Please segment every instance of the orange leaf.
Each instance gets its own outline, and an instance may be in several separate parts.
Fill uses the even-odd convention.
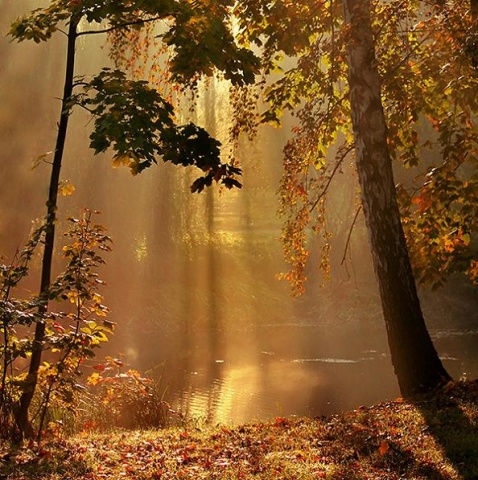
[[[416,205],[418,209],[419,213],[423,213],[429,209],[432,205],[432,201],[431,199],[426,192],[422,192],[421,194],[416,197],[412,198],[412,203]]]
[[[390,447],[388,441],[384,440],[383,439],[378,449],[380,455],[384,455],[389,451]]]

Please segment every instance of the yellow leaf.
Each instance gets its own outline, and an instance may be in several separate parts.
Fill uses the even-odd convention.
[[[63,196],[68,196],[72,195],[75,190],[75,186],[68,180],[65,180],[60,182],[58,189],[58,193],[62,195]]]
[[[77,291],[69,291],[67,294],[67,296],[71,303],[78,305],[80,304],[80,300],[79,295]]]
[[[98,372],[93,372],[87,379],[87,384],[93,386],[97,385],[100,379],[100,376]]]
[[[114,168],[118,168],[122,166],[130,166],[133,161],[133,160],[130,155],[126,154],[122,154],[115,156],[113,159],[112,164]]]
[[[108,337],[102,332],[100,330],[99,332],[95,332],[95,335],[98,341],[101,342],[106,342],[108,341]]]

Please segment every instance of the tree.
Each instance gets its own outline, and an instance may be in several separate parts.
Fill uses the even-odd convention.
[[[368,229],[374,266],[379,286],[384,318],[386,324],[392,360],[402,394],[408,396],[433,390],[451,379],[441,362],[429,336],[421,310],[400,217],[387,138],[387,128],[381,100],[381,82],[375,57],[375,47],[371,25],[369,0],[344,0],[344,20],[350,25],[348,45],[348,74],[351,113],[355,144],[355,156],[363,208]]]
[[[393,362],[402,393],[407,396],[436,389],[449,379],[432,344],[423,319],[408,253],[410,249],[417,277],[426,284],[438,285],[454,272],[464,272],[476,284],[476,246],[470,236],[477,229],[476,134],[476,74],[473,70],[474,30],[473,7],[470,15],[464,2],[448,2],[440,7],[436,2],[378,2],[344,1],[259,4],[245,1],[238,8],[248,19],[243,25],[243,35],[262,44],[266,68],[276,76],[263,90],[270,105],[263,115],[263,121],[278,123],[283,110],[293,110],[297,120],[293,136],[284,149],[284,174],[280,189],[282,211],[286,216],[283,236],[285,253],[293,267],[285,276],[298,294],[305,289],[309,227],[323,236],[323,252],[327,252],[329,234],[326,227],[326,193],[347,159],[354,151],[361,192],[361,204],[366,218]],[[407,168],[417,167],[419,173],[413,183],[398,185],[398,205],[391,160],[399,160]],[[281,58],[284,53],[295,59],[277,80],[277,68],[285,68]],[[280,20],[285,11],[292,14],[285,20]],[[403,228],[408,235],[405,243]],[[329,267],[323,262],[326,273]]]
[[[16,40],[46,41],[56,32],[64,33],[67,39],[65,76],[58,130],[49,186],[39,298],[39,309],[28,373],[16,412],[16,421],[23,436],[30,437],[34,434],[29,417],[29,409],[37,386],[46,332],[45,317],[52,297],[51,284],[60,176],[71,108],[76,105],[88,110],[95,119],[90,145],[97,154],[111,148],[115,151],[114,163],[128,165],[134,175],[157,162],[157,158],[183,166],[194,165],[205,173],[192,184],[191,190],[199,192],[214,181],[224,184],[228,188],[241,186],[235,177],[241,170],[221,161],[219,143],[203,129],[193,124],[176,125],[174,115],[174,107],[146,82],[129,80],[121,70],[104,69],[91,80],[75,76],[75,49],[77,39],[81,36],[138,28],[146,24],[161,21],[169,27],[161,38],[174,52],[171,67],[174,80],[193,86],[199,75],[207,75],[217,68],[235,84],[253,81],[258,59],[248,50],[237,46],[226,21],[228,3],[210,8],[196,2],[179,2],[87,0],[52,0],[48,7],[35,9],[30,15],[19,19],[11,25],[10,35]],[[106,27],[79,32],[78,26],[81,21]]]
[[[477,248],[473,238],[478,228],[477,218],[478,208],[477,202],[478,186],[476,171],[478,164],[477,124],[475,118],[478,107],[476,96],[478,85],[476,70],[476,31],[477,25],[472,2],[453,2],[430,10],[420,17],[416,17],[417,25],[413,41],[413,51],[409,56],[409,65],[401,67],[398,79],[414,101],[412,108],[403,101],[397,102],[388,122],[392,130],[389,137],[397,139],[391,144],[400,154],[396,156],[408,166],[417,168],[421,171],[411,183],[402,182],[398,189],[403,224],[406,232],[408,246],[417,280],[434,288],[441,286],[452,274],[464,273],[476,287],[478,277]],[[395,87],[395,95],[387,84],[387,88],[396,100],[399,90]],[[413,116],[413,121],[406,120],[406,115]],[[401,129],[408,134],[398,134]],[[409,125],[405,130],[405,121]]]

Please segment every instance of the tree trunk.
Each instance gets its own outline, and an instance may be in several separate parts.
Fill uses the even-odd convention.
[[[474,68],[478,68],[478,0],[470,0],[470,11],[472,23],[472,31],[470,44],[468,46],[471,63]]]
[[[471,16],[473,21],[476,22],[478,18],[478,0],[470,0],[470,10]]]
[[[19,405],[16,414],[16,421],[23,438],[32,438],[34,433],[29,418],[29,410],[37,386],[39,369],[43,352],[46,326],[44,319],[48,309],[49,293],[55,237],[56,213],[60,174],[68,125],[69,113],[68,101],[72,95],[74,75],[75,51],[77,32],[78,19],[71,17],[69,25],[65,79],[60,118],[50,180],[47,206],[46,225],[41,276],[39,318],[36,324],[28,374],[25,386],[19,401]]]
[[[381,99],[381,85],[374,51],[375,47],[370,16],[370,0],[343,0],[344,16],[349,28],[348,55],[348,76],[352,119],[355,142],[356,165],[361,189],[361,195],[365,218],[368,230],[375,271],[379,287],[392,361],[402,395],[408,397],[434,390],[451,379],[444,368],[431,341],[422,313],[400,218],[393,177],[392,164],[387,142],[387,129]]]

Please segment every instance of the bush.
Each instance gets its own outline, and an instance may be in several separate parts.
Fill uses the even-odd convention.
[[[170,411],[169,405],[164,399],[165,390],[161,391],[161,384],[133,369],[126,369],[123,361],[119,358],[107,357],[104,363],[93,366],[95,371],[87,379],[87,384],[90,388],[89,395],[89,404],[84,413],[84,428],[92,428],[104,430],[112,427],[135,428],[145,429],[150,428],[161,428],[167,425]]]
[[[75,399],[84,388],[78,381],[83,372],[82,367],[85,360],[95,356],[95,349],[108,340],[108,334],[112,333],[113,324],[107,320],[108,309],[103,304],[98,288],[103,284],[95,270],[104,263],[101,253],[110,251],[110,239],[104,232],[104,228],[91,220],[95,212],[86,209],[80,218],[69,218],[69,227],[65,235],[70,241],[63,249],[65,269],[51,284],[45,294],[24,299],[15,297],[21,283],[29,274],[29,265],[38,247],[44,241],[45,224],[35,230],[25,248],[16,254],[10,265],[0,264],[0,334],[4,337],[0,353],[0,432],[5,438],[14,439],[20,433],[14,422],[22,394],[36,388],[32,405],[36,410],[32,415],[32,422],[40,438],[42,429],[50,415],[49,410],[54,406],[75,413]],[[38,376],[30,373],[29,365],[33,350],[40,346],[34,340],[33,331],[40,322],[45,327],[44,341],[40,345],[43,361],[38,370]],[[54,300],[59,309],[45,311],[44,305]]]

